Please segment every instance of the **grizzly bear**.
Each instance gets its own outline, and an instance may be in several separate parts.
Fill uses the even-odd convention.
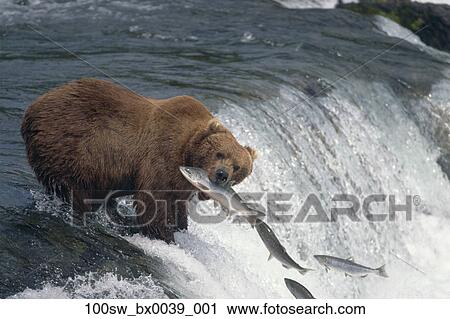
[[[83,79],[74,81],[52,90],[40,97],[26,110],[21,129],[29,162],[39,180],[48,192],[53,193],[63,200],[72,203],[73,211],[80,213],[97,210],[99,206],[86,199],[107,197],[114,190],[129,191],[134,197],[138,224],[142,232],[150,237],[171,242],[175,231],[187,228],[187,207],[178,203],[188,200],[195,190],[179,171],[179,166],[194,166],[206,170],[211,180],[225,186],[229,186],[240,182],[252,172],[255,151],[249,147],[241,146],[234,137],[207,109],[201,102],[190,96],[181,96],[160,100],[143,97],[126,88],[107,81],[95,79]]]

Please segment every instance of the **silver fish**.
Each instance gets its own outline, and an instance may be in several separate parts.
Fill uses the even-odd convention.
[[[273,257],[279,261],[285,268],[291,268],[295,269],[301,273],[302,275],[313,269],[304,268],[297,264],[288,254],[285,249],[279,241],[272,229],[265,223],[261,220],[258,219],[255,224],[255,227],[258,233],[264,244],[269,251],[269,260]]]
[[[265,215],[263,212],[253,209],[246,205],[238,194],[231,188],[225,188],[215,183],[210,180],[206,171],[200,168],[180,166],[180,170],[184,177],[196,188],[207,195],[227,210],[230,215],[241,216],[247,217],[250,223],[254,223],[257,217],[264,217]]]
[[[308,289],[299,283],[293,280],[288,278],[284,278],[285,284],[288,289],[296,299],[315,299]]]
[[[348,276],[354,276],[365,277],[370,273],[378,275],[382,277],[388,277],[385,268],[385,264],[378,268],[372,268],[355,263],[351,258],[345,259],[340,258],[326,255],[314,255],[314,257],[320,264],[324,266],[327,271],[332,268],[336,270],[344,272]]]

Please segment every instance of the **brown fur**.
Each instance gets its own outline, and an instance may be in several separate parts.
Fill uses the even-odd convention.
[[[238,183],[251,173],[255,152],[251,148],[241,146],[230,132],[215,119],[201,102],[189,96],[180,96],[164,100],[145,98],[107,81],[92,79],[82,79],[52,90],[40,97],[27,109],[22,125],[22,135],[25,141],[29,161],[38,179],[49,192],[53,192],[65,201],[69,201],[73,194],[73,206],[75,211],[85,212],[95,208],[83,202],[85,198],[104,196],[108,190],[186,190],[190,192],[155,192],[151,196],[143,192],[135,192],[139,222],[142,226],[143,232],[151,237],[172,241],[175,229],[187,229],[186,206],[175,207],[175,199],[188,199],[193,188],[178,171],[181,165],[201,167],[207,171],[212,180],[218,166],[226,169],[232,180]],[[167,200],[167,217],[162,206],[154,204],[157,198]]]

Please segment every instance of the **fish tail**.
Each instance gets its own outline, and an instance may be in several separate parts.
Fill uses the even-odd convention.
[[[385,269],[385,265],[382,265],[382,266],[376,269],[379,276],[385,277],[385,278],[389,277]]]
[[[301,275],[305,275],[307,272],[312,271],[315,269],[301,268],[296,269],[298,270],[298,271]]]

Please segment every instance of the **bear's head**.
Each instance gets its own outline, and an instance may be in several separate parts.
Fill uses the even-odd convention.
[[[231,132],[224,127],[217,119],[213,119],[208,122],[207,127],[194,135],[185,151],[185,165],[195,167],[199,167],[207,171],[210,180],[224,186],[231,186],[239,183],[247,177],[252,172],[253,166],[253,162],[256,158],[256,151],[250,147],[240,145]]]

